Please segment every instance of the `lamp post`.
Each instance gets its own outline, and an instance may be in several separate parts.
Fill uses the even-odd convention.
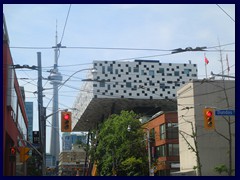
[[[68,111],[68,109],[60,110],[61,109],[57,110],[57,111],[46,116],[44,112],[44,115],[42,116],[43,118],[43,124],[44,122],[43,129],[43,136],[42,134],[43,138],[43,145],[41,146],[43,146],[42,150],[43,148],[42,157],[43,161],[42,166],[42,173],[44,177],[46,174],[46,124],[47,118],[48,118],[57,113],[60,111]]]
[[[236,79],[234,78],[236,77],[227,75],[219,74],[214,74],[211,70],[211,74],[210,79],[215,79],[216,76],[223,77],[231,78]]]
[[[92,70],[91,71],[92,74],[96,74],[97,72],[98,71],[94,68],[85,68],[87,69],[82,69],[75,72],[70,76],[67,78],[69,79],[67,79],[62,83],[61,84],[62,86],[73,76],[78,73],[82,71],[88,70]]]
[[[150,133],[148,128],[146,127],[141,127],[142,129],[146,129],[147,135],[148,149],[148,162],[149,176],[153,176],[153,174],[154,176],[153,171],[151,167],[151,158],[150,143]],[[129,124],[127,130],[130,131],[131,130],[131,126]]]
[[[147,130],[147,134],[148,148],[148,156],[149,170],[149,176],[153,176],[151,165],[151,159],[150,144],[150,133],[148,128],[142,128]]]

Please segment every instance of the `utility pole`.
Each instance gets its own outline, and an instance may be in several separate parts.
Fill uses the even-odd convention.
[[[150,144],[150,133],[148,128],[144,128],[147,130],[147,135],[148,149],[148,164],[149,168],[148,166],[149,170],[149,176],[154,176],[154,173],[151,171],[153,171],[151,167],[151,152],[150,147],[151,149]]]
[[[219,45],[220,59],[221,64],[222,74],[223,76],[224,74],[224,69],[223,65],[222,52],[221,46],[219,40],[218,41]],[[226,77],[222,76],[223,81],[225,78]]]
[[[42,174],[44,177],[45,173],[45,164],[46,166],[45,160],[46,162],[45,155],[45,132],[44,123],[45,125],[44,118],[43,100],[43,93],[42,95],[43,90],[42,83],[42,74],[41,57],[41,52],[37,52],[38,70],[38,105],[39,117],[38,115],[39,121],[39,127],[40,141],[40,145],[42,153]]]

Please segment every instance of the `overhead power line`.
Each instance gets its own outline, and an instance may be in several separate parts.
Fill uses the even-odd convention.
[[[163,51],[171,52],[177,49],[163,49],[147,48],[131,48],[125,47],[127,48],[119,47],[115,47],[117,48],[111,47],[99,47],[83,46],[77,46],[73,47],[69,46],[68,47],[64,46],[60,48],[71,49],[82,49],[99,50],[119,50],[136,51]],[[52,49],[55,47],[39,47],[19,46],[14,46],[9,48],[28,49]],[[231,45],[235,44],[235,42],[231,43],[229,43],[221,45],[220,47]],[[219,45],[215,46],[212,46],[204,48],[207,50],[208,49],[219,47]]]
[[[215,4],[229,17],[234,23],[236,21],[222,8],[219,4]]]
[[[68,19],[71,7],[71,4],[70,4],[68,12],[65,23],[62,35],[60,43],[61,45],[64,35],[66,26]]]

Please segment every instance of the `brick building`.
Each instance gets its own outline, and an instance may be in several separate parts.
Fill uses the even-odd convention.
[[[82,146],[78,144],[74,144],[71,150],[65,150],[60,153],[59,158],[59,175],[64,176],[83,176],[86,171],[87,165],[85,161],[86,157],[86,153]]]
[[[159,113],[155,114],[152,118],[142,125],[142,127],[149,130],[150,139],[151,157],[151,162],[152,166],[155,166],[154,170],[155,176],[169,176],[171,172],[179,171],[179,152],[178,129],[178,119],[177,112],[166,112],[160,111]]]
[[[9,46],[9,40],[5,18],[3,18],[3,125],[2,123],[3,131],[2,129],[3,137],[3,175],[8,176],[22,175],[26,175],[26,163],[20,162],[20,146],[26,146],[25,142],[27,139],[27,132],[28,122],[24,102],[24,93],[23,88],[20,88],[17,79],[15,71],[13,67],[13,62]],[[14,147],[16,151],[14,158],[10,158],[10,147]]]

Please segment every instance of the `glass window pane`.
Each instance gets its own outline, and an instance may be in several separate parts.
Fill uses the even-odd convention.
[[[138,67],[134,67],[134,72],[139,72],[139,68]]]
[[[149,70],[149,74],[150,76],[154,76],[154,70]]]
[[[159,68],[159,72],[161,73],[164,73],[164,68]]]
[[[166,134],[165,124],[161,124],[163,125],[160,125],[160,139],[165,139],[166,137],[165,133]]]

